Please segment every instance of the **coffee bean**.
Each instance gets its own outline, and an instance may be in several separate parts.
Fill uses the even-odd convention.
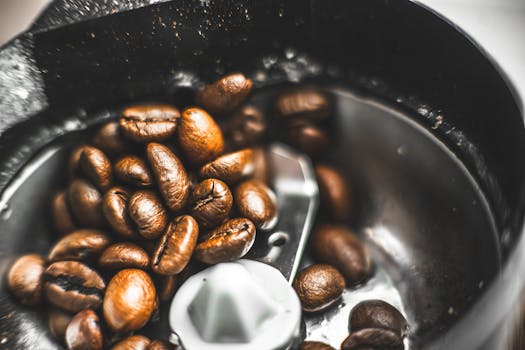
[[[186,171],[180,159],[166,146],[156,143],[151,143],[147,145],[147,156],[162,196],[169,209],[175,212],[179,211],[185,207],[189,194],[189,179]]]
[[[7,275],[7,286],[9,290],[16,298],[19,302],[25,305],[37,305],[41,300],[43,282],[42,277],[45,267],[45,259],[41,256],[37,254],[29,254],[20,257],[13,263]]]
[[[331,114],[332,108],[330,100],[326,94],[313,88],[299,88],[287,92],[279,96],[276,101],[276,106],[277,114],[284,119],[291,121],[299,119],[299,118],[314,121],[320,121],[326,119]]]
[[[300,150],[311,156],[321,155],[325,153],[329,145],[329,137],[326,131],[314,125],[306,124],[290,128],[288,135],[288,139],[292,145],[296,147]]]
[[[315,170],[319,188],[321,202],[321,206],[330,217],[338,221],[342,221],[346,222],[350,218],[351,210],[351,195],[350,190],[344,177],[339,171],[331,167],[322,165],[316,165]]]
[[[163,276],[160,280],[157,285],[157,293],[161,301],[171,301],[177,289],[178,281],[179,279],[177,275],[173,275],[171,276]]]
[[[152,341],[149,346],[148,350],[175,350],[175,347],[167,342],[162,340],[157,340],[159,339]]]
[[[191,214],[199,223],[202,228],[212,228],[223,222],[229,215],[233,202],[233,197],[229,188],[223,181],[216,179],[206,179],[195,186],[192,191],[189,202],[189,210]]]
[[[238,209],[242,216],[246,217],[252,221],[257,227],[266,230],[270,229],[276,224],[278,217],[276,199],[275,195],[272,190],[259,180],[248,180],[238,185],[234,194],[234,200]]]
[[[350,285],[359,284],[369,277],[371,268],[370,258],[367,251],[356,236],[347,227],[339,225],[324,225],[319,227],[314,231],[311,243],[312,250],[315,258],[321,262],[330,264],[337,268],[345,277]]]
[[[119,342],[112,347],[111,350],[148,350],[151,343],[150,339],[144,336],[140,335],[132,335]]]
[[[167,214],[162,204],[155,194],[154,192],[141,190],[134,193],[129,200],[129,212],[130,216],[137,226],[138,231],[140,235],[147,239],[156,239],[163,233],[168,221]]]
[[[137,269],[125,269],[118,272],[111,280],[108,285],[104,299],[102,310],[107,324],[113,331],[122,333],[136,330],[143,327],[149,319],[153,311],[155,303],[156,295],[155,287],[149,275],[144,271]]]
[[[48,326],[53,336],[61,342],[65,342],[65,335],[66,329],[71,320],[73,316],[69,313],[54,307],[49,310],[48,315]]]
[[[60,261],[52,264],[44,271],[44,289],[47,299],[51,304],[68,311],[75,312],[88,308],[97,309],[101,304],[105,288],[105,284],[103,280],[97,272],[86,265],[76,261]]]
[[[52,206],[52,217],[54,225],[58,232],[62,235],[66,234],[76,229],[76,227],[71,211],[67,202],[67,196],[66,191],[60,191],[53,197]]]
[[[258,147],[253,149],[254,171],[252,179],[260,181],[268,185],[271,174],[270,173],[270,168],[268,164],[267,150],[263,147]]]
[[[105,153],[113,157],[119,156],[129,150],[131,147],[130,143],[123,136],[120,129],[118,121],[112,121],[107,123],[106,123],[98,129],[94,136],[92,140],[92,144],[96,147],[100,149]]]
[[[196,94],[196,103],[200,106],[212,113],[222,114],[230,112],[240,105],[247,97],[251,91],[253,85],[252,81],[240,73],[234,73],[223,77],[211,84],[207,85],[200,91]]]
[[[147,105],[135,106],[126,108],[122,113],[119,123],[123,135],[132,140],[138,142],[165,141],[174,134],[180,117],[180,111],[173,106],[158,104],[149,104]]]
[[[51,249],[48,258],[50,261],[69,260],[88,260],[98,255],[109,245],[111,241],[110,237],[100,231],[89,229],[81,229],[72,232],[59,240]]]
[[[140,238],[135,228],[135,225],[129,214],[129,192],[121,187],[113,187],[104,195],[102,209],[105,217],[108,223],[114,231],[124,238],[127,239],[133,239]]]
[[[111,186],[112,178],[112,166],[109,159],[100,149],[89,146],[83,146],[79,161],[80,167],[87,178],[101,191],[106,191]]]
[[[149,256],[145,250],[136,244],[127,242],[119,242],[121,243],[116,243],[107,247],[101,255],[98,261],[98,266],[103,269],[108,270],[118,270],[128,268],[148,269],[150,262]]]
[[[408,330],[408,325],[406,320],[402,314],[394,307],[385,301],[379,300],[366,300],[356,305],[351,311],[349,319],[349,331],[355,331],[366,328],[383,328],[394,332],[403,337],[405,336]]]
[[[199,232],[199,227],[194,218],[188,215],[183,215],[172,220],[165,233],[159,241],[152,258],[152,270],[157,273],[163,275],[174,275],[180,273],[187,265],[195,248]]]
[[[197,166],[213,160],[223,153],[224,146],[224,142],[222,133],[219,127],[210,115],[205,111],[199,108],[193,107],[183,111],[180,125],[177,132],[178,140],[179,144],[184,155],[191,165]]]
[[[75,179],[70,184],[67,191],[69,205],[76,222],[81,226],[95,228],[100,228],[104,226],[105,220],[102,211],[102,194],[90,183],[82,179]]]
[[[246,149],[226,154],[219,157],[213,161],[202,166],[199,173],[202,178],[215,178],[221,180],[230,185],[234,184],[240,180],[250,177],[254,173],[255,167],[252,149]]]
[[[212,231],[206,236],[205,240],[198,244],[195,250],[195,258],[202,262],[209,264],[213,264],[235,260],[240,258],[246,254],[252,246],[255,239],[256,230],[254,225],[248,218],[238,218],[229,220]]]
[[[334,348],[329,345],[322,342],[314,341],[304,341],[301,345],[300,349],[298,350],[335,350]]]
[[[264,138],[267,128],[266,118],[262,112],[257,107],[249,105],[242,107],[233,114],[225,124],[225,129],[226,139],[238,147],[247,147],[256,145]]]
[[[298,273],[293,282],[293,286],[301,302],[303,310],[307,312],[315,312],[323,310],[332,305],[341,297],[345,287],[345,282],[344,278],[338,270],[330,265],[320,264],[314,264],[304,269]]]
[[[116,178],[125,183],[132,186],[139,187],[148,187],[152,185],[153,181],[153,176],[151,172],[145,162],[140,158],[136,156],[129,155],[122,158],[116,162],[114,170]]]
[[[404,345],[402,339],[398,334],[389,330],[377,328],[365,328],[351,333],[344,341],[341,346],[341,350],[359,350],[363,349],[384,350],[404,350]]]
[[[80,165],[80,159],[83,152],[84,144],[73,149],[69,157],[68,162],[67,169],[68,167],[68,174],[70,179],[73,179],[81,174]]]
[[[95,312],[91,310],[83,310],[75,315],[67,327],[65,335],[66,343],[68,349],[75,350],[101,350],[103,347],[103,337],[101,328],[99,318]]]

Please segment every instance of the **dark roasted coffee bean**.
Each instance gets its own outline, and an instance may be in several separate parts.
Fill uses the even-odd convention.
[[[165,233],[159,241],[152,257],[152,270],[157,273],[163,275],[174,275],[179,273],[185,268],[189,261],[196,245],[199,232],[199,227],[194,218],[188,215],[183,215],[172,220]]]
[[[131,145],[123,136],[120,129],[118,121],[112,121],[107,123],[100,127],[94,136],[92,140],[93,145],[101,150],[105,153],[113,157],[120,155],[128,151],[129,152]]]
[[[58,232],[62,235],[66,234],[72,231],[76,228],[72,214],[67,201],[67,195],[65,191],[59,191],[54,197],[52,203],[52,216],[54,225]]]
[[[145,162],[140,158],[136,156],[129,155],[122,158],[116,162],[114,170],[116,178],[121,181],[129,185],[137,187],[147,187],[152,185],[153,181],[153,176],[151,172]]]
[[[251,91],[253,85],[252,81],[240,73],[234,73],[223,77],[211,84],[207,85],[200,91],[196,94],[196,103],[211,113],[224,114],[232,111],[240,105],[247,97]]]
[[[165,341],[157,339],[151,342],[148,348],[148,350],[175,350],[175,347],[171,344]]]
[[[80,159],[83,152],[83,148],[86,147],[82,145],[73,149],[69,157],[68,162],[68,166],[67,164],[69,178],[72,179],[80,175],[81,172],[80,167]]]
[[[178,109],[169,105],[153,104],[148,105],[134,106],[125,109],[122,113],[119,123],[123,135],[132,140],[138,142],[165,141],[174,134],[180,117],[180,113]]]
[[[171,301],[177,289],[178,281],[179,279],[177,275],[170,276],[163,276],[158,282],[157,293],[161,301]]]
[[[344,278],[338,270],[330,265],[320,264],[314,264],[304,269],[298,273],[293,282],[293,286],[301,302],[303,310],[307,312],[316,312],[325,309],[335,303],[341,296],[345,287],[345,282]]]
[[[100,325],[99,318],[95,312],[91,310],[83,310],[76,314],[72,319],[66,329],[65,338],[68,349],[75,350],[102,350],[103,346],[103,337],[102,330]]]
[[[301,344],[299,350],[335,350],[334,348],[329,345],[322,342],[314,341],[306,341]]]
[[[122,340],[113,346],[110,350],[149,350],[149,346],[151,342],[149,338],[141,335],[132,335]]]
[[[254,168],[254,172],[252,178],[252,179],[261,181],[265,184],[269,184],[270,174],[270,170],[268,164],[267,150],[263,147],[258,147],[253,149]]]
[[[309,155],[314,156],[325,153],[329,145],[329,136],[325,130],[313,125],[306,124],[291,128],[288,133],[288,139],[292,145]]]
[[[235,260],[240,258],[248,252],[253,244],[256,232],[255,226],[248,218],[237,218],[229,220],[212,231],[207,235],[204,241],[198,244],[195,250],[195,257],[200,261],[209,264],[213,264]]]
[[[106,191],[111,186],[112,180],[112,166],[110,160],[100,149],[89,146],[83,146],[79,161],[80,167],[84,175],[101,191]]]
[[[104,299],[102,310],[107,324],[113,331],[122,333],[136,330],[143,327],[149,320],[155,306],[156,292],[153,282],[147,273],[138,269],[124,269],[117,273],[111,280],[108,285]]]
[[[148,253],[142,248],[136,244],[127,242],[119,242],[121,243],[116,243],[107,247],[101,255],[98,261],[100,268],[107,270],[118,270],[128,268],[133,268],[146,269],[149,267],[150,261]]]
[[[72,232],[60,239],[51,249],[48,258],[50,261],[69,260],[87,260],[99,255],[110,243],[111,241],[110,237],[100,231],[89,229],[80,229]]]
[[[129,214],[129,197],[130,195],[128,191],[121,187],[113,187],[104,195],[102,209],[106,220],[114,231],[124,238],[129,239],[135,239],[139,237],[134,223]]]
[[[202,178],[215,178],[221,180],[230,185],[253,175],[255,168],[252,149],[245,149],[235,152],[226,154],[219,157],[213,161],[202,166],[199,173]]]
[[[323,208],[327,215],[338,221],[346,221],[350,218],[351,210],[351,195],[350,190],[344,177],[339,171],[329,166],[317,165],[315,171],[319,188],[321,203],[321,208]]]
[[[9,290],[17,299],[21,303],[25,305],[33,305],[38,304],[41,300],[43,280],[42,278],[45,267],[45,259],[41,256],[37,254],[29,254],[20,257],[13,263],[7,275],[7,286]]]
[[[192,191],[189,202],[189,209],[191,214],[199,223],[202,228],[212,228],[223,222],[229,215],[233,202],[233,197],[231,192],[227,185],[222,181],[217,179],[206,179],[195,186]]]
[[[314,256],[319,262],[327,263],[336,267],[345,277],[350,285],[359,284],[369,277],[371,268],[370,258],[367,251],[361,243],[358,237],[353,234],[351,230],[344,226],[338,225],[322,225],[315,230],[311,241],[311,245]]]
[[[167,214],[162,204],[153,191],[136,191],[131,197],[128,204],[130,216],[137,226],[138,231],[140,235],[147,239],[156,239],[163,233],[168,221]]]
[[[169,209],[175,212],[179,211],[185,207],[189,194],[189,179],[186,171],[180,159],[166,146],[156,143],[151,143],[147,145],[147,156],[152,169],[161,194]]]
[[[63,342],[65,341],[65,335],[66,329],[71,320],[73,315],[60,309],[54,307],[49,310],[48,315],[48,327],[55,338]]]
[[[224,142],[221,130],[212,117],[207,112],[200,108],[192,107],[183,111],[180,125],[177,131],[178,140],[182,151],[187,160],[194,166],[200,165],[213,160],[223,153],[224,146]]]
[[[102,194],[90,183],[82,179],[75,179],[70,184],[67,192],[69,205],[75,219],[81,226],[95,228],[104,227],[105,221],[102,210]]]
[[[351,311],[349,319],[349,331],[353,332],[365,328],[381,328],[390,330],[403,337],[407,334],[408,328],[407,322],[403,315],[394,307],[385,301],[379,300],[366,300],[356,305]]]
[[[307,119],[313,121],[319,121],[325,119],[330,115],[332,108],[330,100],[326,94],[313,88],[301,88],[292,90],[280,95],[276,101],[276,109],[278,114],[283,118],[291,121],[299,119]]]
[[[97,272],[86,265],[76,261],[62,261],[51,264],[44,272],[44,290],[48,301],[52,304],[67,311],[74,312],[89,308],[96,309],[101,305],[105,288],[105,284],[103,280]]]
[[[397,334],[389,330],[378,328],[366,328],[351,333],[344,341],[341,346],[341,350],[359,350],[363,349],[386,350],[403,350],[404,346],[402,338]]]
[[[225,124],[225,132],[227,140],[237,147],[247,147],[256,145],[263,139],[266,132],[267,126],[266,119],[262,112],[255,106],[248,105],[241,108],[233,114]]]
[[[259,180],[248,180],[238,185],[234,194],[234,200],[238,209],[242,216],[246,217],[252,221],[257,227],[266,230],[270,229],[277,223],[277,210],[276,197],[272,190]]]

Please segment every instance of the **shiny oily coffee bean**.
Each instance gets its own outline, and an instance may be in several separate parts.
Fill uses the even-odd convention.
[[[362,282],[370,276],[371,268],[370,258],[367,251],[358,238],[349,228],[341,225],[323,225],[315,229],[310,245],[314,256],[319,262],[327,263],[334,266],[343,274],[350,285],[358,284]]]
[[[253,85],[252,81],[242,74],[240,73],[234,73],[223,77],[211,84],[207,85],[196,94],[196,102],[197,104],[211,113],[224,114],[232,111],[245,101],[251,90]]]
[[[366,300],[356,305],[351,311],[349,319],[349,331],[353,332],[365,328],[380,328],[387,329],[396,333],[403,338],[408,333],[408,325],[405,318],[395,307],[384,301],[380,300]]]
[[[402,338],[397,334],[389,330],[377,328],[366,328],[351,333],[343,342],[341,346],[341,350],[360,350],[364,349],[385,350],[403,350],[404,346]]]
[[[102,303],[105,287],[105,283],[99,274],[94,270],[82,263],[75,261],[60,261],[52,264],[44,271],[44,289],[47,300],[53,305],[65,310],[72,312],[77,312],[84,309],[97,309]]]
[[[238,259],[245,255],[251,248],[255,239],[256,230],[253,222],[246,218],[236,218],[228,221],[211,231],[207,236],[204,241],[198,244],[195,250],[195,257],[200,261],[209,264],[216,264],[220,262],[225,262]]]
[[[240,214],[249,219],[259,228],[266,230],[271,229],[277,223],[278,215],[276,197],[272,190],[262,182],[257,180],[248,180],[238,185],[234,193],[234,201]]]
[[[167,342],[162,340],[157,340],[159,339],[152,341],[149,346],[148,350],[175,350],[175,347]]]
[[[81,229],[72,232],[60,239],[51,249],[48,258],[50,261],[69,260],[87,260],[99,255],[111,242],[111,238],[101,231],[90,229]]]
[[[242,107],[233,114],[225,124],[225,129],[226,139],[238,147],[247,147],[255,145],[262,141],[265,135],[267,128],[267,124],[265,116],[257,107],[251,105],[247,105]]]
[[[345,287],[345,282],[344,278],[338,270],[330,265],[322,264],[314,264],[304,269],[298,273],[293,282],[293,287],[300,299],[303,310],[307,312],[315,312],[323,310],[332,305],[341,297]]]
[[[112,230],[119,234],[122,237],[128,239],[134,239],[139,238],[135,225],[129,214],[129,199],[130,195],[128,191],[121,187],[113,187],[106,192],[103,199],[102,209],[105,217]]]
[[[213,161],[202,166],[199,172],[200,178],[215,178],[221,180],[230,185],[234,184],[240,180],[250,177],[253,174],[255,167],[252,149],[244,149],[242,150],[226,154],[219,157]]]
[[[351,210],[351,194],[347,182],[342,174],[331,166],[317,165],[315,169],[320,194],[321,206],[325,213],[335,220],[345,222],[350,218]]]
[[[95,228],[104,227],[105,221],[102,210],[102,195],[97,188],[87,181],[82,179],[75,179],[70,184],[67,191],[69,205],[75,219],[75,221],[79,223],[79,226]]]
[[[136,191],[131,197],[129,201],[129,214],[136,225],[140,235],[147,239],[156,239],[163,233],[168,222],[167,214],[161,202],[157,197],[153,191]]]
[[[186,215],[182,215],[172,220],[165,233],[159,241],[152,257],[152,270],[156,273],[163,275],[174,275],[180,273],[187,265],[196,246],[199,233],[199,227],[196,220],[192,216]]]
[[[223,222],[229,215],[233,202],[233,197],[231,192],[227,185],[222,181],[217,179],[206,179],[195,186],[192,191],[189,202],[189,209],[190,213],[198,222],[201,228],[212,228]]]
[[[110,350],[148,350],[151,343],[150,339],[144,336],[140,335],[132,335],[122,340],[113,346]]]
[[[83,148],[86,146],[84,144],[73,149],[69,157],[67,166],[69,178],[72,179],[81,175],[80,164],[80,159],[83,152]]]
[[[178,142],[185,157],[192,165],[197,166],[213,160],[223,153],[224,146],[224,142],[221,130],[214,120],[205,110],[195,107],[191,107],[183,111],[180,125],[177,131]]]
[[[182,210],[186,205],[189,194],[190,184],[188,175],[181,161],[167,146],[156,143],[151,143],[147,145],[146,153],[149,163],[152,169],[160,192],[165,202],[169,209],[175,212]]]
[[[64,235],[76,229],[76,227],[71,211],[67,202],[67,195],[65,191],[60,191],[53,197],[52,204],[52,217],[54,226],[60,235]]]
[[[158,281],[157,286],[157,293],[161,301],[171,301],[177,289],[178,281],[179,279],[177,275],[173,275],[171,276],[164,276]]]
[[[71,350],[102,350],[103,346],[103,336],[99,318],[93,310],[82,310],[73,317],[66,330],[65,337],[67,347]]]
[[[111,186],[112,180],[112,165],[109,159],[100,149],[90,146],[83,146],[79,161],[80,167],[84,175],[101,191],[106,191]]]
[[[43,273],[45,269],[45,259],[41,256],[37,254],[29,254],[20,257],[15,261],[9,270],[7,276],[7,287],[14,297],[21,303],[25,305],[37,305],[41,300],[43,281]]]
[[[122,158],[116,162],[114,169],[115,177],[119,180],[126,184],[137,187],[148,187],[152,185],[153,181],[153,175],[149,169],[146,163],[140,158],[136,156],[130,155]]]
[[[335,350],[334,348],[329,345],[322,342],[314,341],[306,341],[301,344],[299,350]]]
[[[92,144],[96,147],[100,149],[105,153],[113,157],[115,157],[126,152],[129,152],[131,145],[123,136],[120,129],[119,123],[116,121],[112,121],[105,124],[98,129],[94,136],[92,140]]]
[[[311,156],[322,155],[327,149],[330,143],[329,136],[326,131],[317,126],[306,124],[290,128],[288,135],[289,142],[300,150]]]
[[[138,245],[130,242],[119,242],[107,247],[100,256],[98,261],[98,265],[101,269],[108,270],[118,270],[128,268],[148,269],[150,263],[150,259],[148,253]]]
[[[134,331],[143,327],[150,318],[155,306],[156,292],[153,282],[147,273],[138,269],[125,269],[118,272],[111,280],[108,285],[104,298],[102,310],[107,324],[111,330],[121,333]]]
[[[73,317],[73,315],[60,309],[52,307],[48,312],[48,327],[54,337],[62,342],[66,341],[64,337],[68,325]]]
[[[180,115],[179,110],[173,106],[158,104],[146,104],[148,105],[135,106],[126,108],[123,112],[119,122],[121,130],[124,136],[136,142],[141,142],[162,141],[166,140],[175,133]]]
[[[326,94],[313,88],[303,88],[302,87],[281,94],[277,99],[275,105],[277,114],[284,119],[291,121],[304,118],[313,121],[320,121],[326,119],[331,114],[332,108],[330,100]]]

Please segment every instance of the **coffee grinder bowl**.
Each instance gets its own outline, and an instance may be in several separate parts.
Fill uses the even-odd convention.
[[[191,86],[233,71],[246,72],[263,91],[258,97],[263,103],[284,86],[300,82],[320,84],[333,93],[336,108],[335,147],[323,160],[333,162],[345,172],[354,190],[355,214],[351,224],[365,241],[374,255],[375,277],[362,287],[345,292],[344,300],[348,305],[360,298],[391,296],[405,313],[411,326],[409,341],[410,349],[437,349],[510,348],[524,281],[520,270],[525,266],[525,241],[522,235],[525,209],[525,164],[520,154],[525,148],[525,134],[521,103],[501,71],[475,43],[440,16],[413,2],[401,0],[338,1],[326,0],[212,1],[167,2],[130,10],[98,12],[67,25],[51,20],[16,38],[0,51],[0,270],[2,276],[17,255],[28,252],[46,253],[53,239],[47,204],[52,193],[65,179],[60,176],[68,146],[78,142],[89,127],[107,119],[125,104],[149,99],[179,104],[191,103]],[[0,345],[13,349],[60,348],[47,329],[45,309],[22,307],[9,295],[2,278],[0,297]],[[349,311],[347,306],[331,311],[321,330],[318,320],[306,317],[307,336],[336,344]],[[167,336],[168,329],[151,329]]]

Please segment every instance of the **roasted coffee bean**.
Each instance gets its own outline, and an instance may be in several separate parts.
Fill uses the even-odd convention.
[[[329,345],[322,342],[314,341],[306,341],[301,344],[301,346],[299,350],[335,350],[334,348]]]
[[[38,304],[41,300],[43,280],[42,278],[45,267],[45,261],[43,257],[37,254],[29,254],[20,257],[13,263],[7,275],[7,286],[9,290],[17,299],[21,303],[25,305],[33,305]]]
[[[320,264],[314,264],[304,269],[298,273],[293,282],[293,286],[301,302],[303,310],[307,312],[315,312],[323,310],[332,305],[341,297],[345,287],[345,282],[344,278],[338,270],[330,265]]]
[[[130,195],[128,191],[121,187],[113,187],[104,195],[102,209],[105,217],[111,228],[122,237],[128,239],[135,239],[139,237],[134,223],[129,214],[129,199]]]
[[[148,187],[152,185],[153,181],[153,176],[146,163],[139,157],[130,155],[122,158],[116,162],[114,171],[116,178],[125,183],[132,186],[139,187]]]
[[[209,264],[213,264],[235,260],[240,258],[246,254],[252,246],[255,239],[256,230],[254,225],[248,218],[238,218],[229,220],[212,231],[208,234],[204,241],[198,244],[195,250],[195,257],[200,261]]]
[[[71,211],[67,202],[67,195],[65,191],[59,191],[54,197],[52,203],[52,216],[54,225],[58,232],[62,235],[66,234],[76,229],[76,227]]]
[[[171,276],[163,276],[158,282],[156,290],[161,302],[162,301],[171,301],[177,289],[177,285],[179,279],[177,275],[173,275]]]
[[[70,184],[67,192],[69,205],[76,222],[81,226],[95,228],[104,227],[105,221],[102,210],[102,194],[90,183],[82,179],[75,179]]]
[[[99,318],[95,312],[91,310],[82,310],[73,317],[66,330],[65,337],[67,348],[73,350],[101,350],[103,347],[103,337],[102,330],[100,325]]]
[[[151,343],[150,339],[144,336],[140,335],[132,335],[119,342],[112,347],[111,350],[149,350],[149,346]]]
[[[47,299],[51,304],[68,311],[75,312],[88,308],[97,309],[102,303],[102,298],[104,294],[105,284],[103,280],[97,272],[86,265],[76,261],[62,261],[51,264],[44,272],[44,289]]]
[[[369,277],[371,268],[370,258],[367,251],[361,243],[358,237],[353,234],[351,230],[344,226],[338,225],[322,225],[315,230],[311,241],[311,245],[314,256],[319,262],[327,263],[332,265],[338,269],[345,277],[350,285],[359,284]]]
[[[80,159],[83,152],[83,148],[86,146],[81,145],[72,150],[68,160],[68,166],[67,164],[69,178],[72,179],[80,175],[81,171],[80,170]]]
[[[222,181],[217,179],[206,179],[195,186],[192,191],[189,202],[189,209],[191,214],[198,222],[202,228],[212,228],[223,222],[229,215],[233,202],[233,197],[231,192],[227,185]]]
[[[230,185],[234,184],[240,180],[250,177],[254,173],[255,167],[252,149],[245,149],[235,152],[226,154],[219,157],[213,161],[204,165],[200,170],[199,173],[202,178],[215,178],[221,180]]]
[[[167,342],[162,340],[161,340],[158,339],[151,342],[148,348],[148,350],[175,350],[175,347]]]
[[[66,329],[70,322],[73,317],[73,315],[60,309],[56,308],[51,308],[48,313],[48,326],[50,330],[54,337],[63,342],[65,341],[65,335]]]
[[[119,242],[121,243],[116,243],[107,247],[101,255],[98,261],[100,268],[107,270],[118,270],[128,268],[148,269],[150,262],[148,253],[142,248],[136,244],[127,242]]]
[[[110,237],[100,231],[89,229],[82,229],[80,230],[74,231],[60,239],[51,249],[48,258],[50,261],[69,260],[87,260],[100,254],[111,242]]]
[[[174,275],[180,273],[187,265],[195,248],[199,232],[199,227],[195,219],[188,215],[182,215],[172,220],[165,233],[159,241],[152,257],[152,270],[157,273],[163,275]]]
[[[299,89],[292,90],[280,95],[276,101],[276,109],[278,114],[284,119],[291,121],[299,119],[305,119],[313,121],[320,121],[327,118],[330,114],[332,109],[331,102],[326,94],[313,88],[297,88]]]
[[[408,328],[407,322],[403,315],[394,307],[385,301],[379,300],[366,300],[356,305],[351,311],[349,319],[349,331],[353,332],[365,328],[380,328],[387,329],[396,333],[403,338],[407,334]]]
[[[252,81],[240,73],[234,73],[223,77],[211,84],[207,85],[200,91],[196,94],[196,103],[211,113],[224,114],[232,111],[240,105],[247,97],[251,91],[253,85]]]
[[[108,285],[104,299],[102,310],[107,324],[113,331],[122,333],[136,330],[143,327],[149,319],[153,311],[155,305],[156,293],[154,285],[149,275],[144,271],[137,269],[124,269],[117,273],[111,280]]]
[[[128,204],[130,216],[137,226],[139,234],[147,239],[157,239],[164,231],[168,222],[167,214],[162,204],[153,191],[136,191],[131,197]]]
[[[322,155],[327,149],[329,145],[329,136],[326,131],[314,125],[306,124],[290,128],[288,135],[288,139],[292,145],[296,147],[300,150],[311,156]]]
[[[106,191],[111,186],[112,178],[112,166],[109,159],[100,149],[89,146],[83,146],[79,161],[80,167],[85,176],[101,191]]]
[[[238,209],[242,216],[246,217],[252,221],[257,227],[266,230],[270,229],[276,224],[278,215],[275,195],[271,189],[266,186],[263,182],[256,180],[248,180],[238,185],[234,194],[234,200]]]
[[[224,142],[221,130],[212,117],[207,112],[200,108],[192,107],[183,111],[180,125],[177,132],[179,144],[184,155],[189,162],[195,166],[200,165],[213,160],[223,153],[224,146]]]
[[[321,208],[332,218],[338,221],[348,221],[351,213],[351,195],[350,190],[345,179],[341,173],[332,167],[321,165],[316,165],[315,170],[319,188],[321,203]]]
[[[254,171],[252,179],[261,181],[265,184],[269,184],[270,174],[270,170],[268,164],[267,150],[263,147],[258,147],[253,149]]]
[[[147,145],[147,156],[152,169],[161,194],[169,209],[175,212],[179,211],[185,207],[189,194],[189,179],[186,171],[180,159],[166,146],[156,143],[151,143]]]
[[[225,124],[225,132],[227,140],[237,147],[247,147],[256,145],[263,139],[266,132],[267,126],[266,119],[263,113],[255,106],[248,105],[242,107],[231,116]]]
[[[112,121],[107,123],[100,127],[94,136],[92,140],[93,145],[101,150],[105,153],[113,157],[115,157],[129,151],[131,145],[123,136],[120,129],[118,121]]]
[[[150,104],[148,105],[134,106],[125,109],[119,121],[120,127],[123,135],[132,140],[138,142],[165,141],[175,133],[180,115],[179,110],[172,106],[159,104]]]
[[[351,333],[344,341],[341,346],[341,350],[360,350],[364,349],[383,350],[403,350],[404,346],[402,338],[397,334],[389,330],[378,328],[366,328]]]

